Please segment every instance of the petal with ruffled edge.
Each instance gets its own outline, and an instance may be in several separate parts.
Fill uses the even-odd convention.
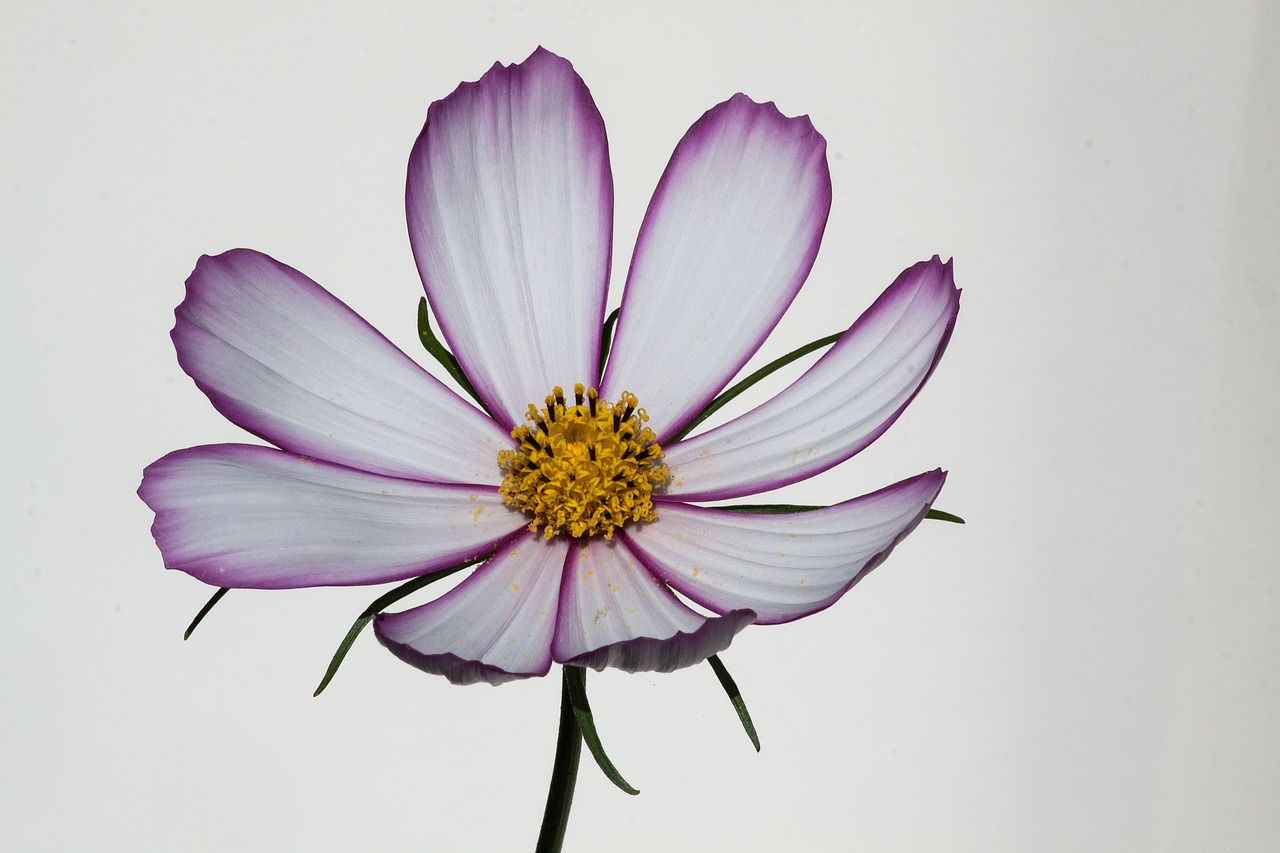
[[[569,543],[561,538],[546,540],[535,534],[517,535],[457,587],[434,601],[404,612],[380,614],[373,622],[379,641],[401,660],[429,673],[443,675],[456,685],[484,682],[494,685],[520,678],[546,675],[552,663],[550,647],[555,624],[560,581]]]
[[[613,192],[604,124],[585,84],[567,61],[539,47],[524,63],[507,67],[496,64],[477,82],[461,84],[451,95],[432,104],[409,161],[406,202],[410,239],[422,281],[445,336],[489,410],[508,427],[523,420],[529,403],[539,404],[555,385],[595,384],[611,247]]]
[[[498,484],[503,476],[496,462],[498,451],[511,446],[510,438],[490,419],[450,391],[334,296],[299,272],[259,252],[240,249],[200,259],[187,282],[186,299],[177,307],[173,338],[180,364],[227,419],[290,452],[309,455],[381,474],[440,482]]]
[[[898,418],[929,378],[946,348],[958,313],[960,292],[954,286],[951,262],[943,263],[936,257],[905,270],[824,356],[798,380],[769,401],[722,426],[664,448],[666,462],[672,475],[668,495],[683,500],[713,500],[758,493],[802,480],[846,460],[873,442]]]
[[[645,567],[619,535],[612,542],[594,539],[572,549],[565,568],[552,653],[557,662],[600,669],[608,666],[632,672],[645,671],[671,672],[700,662],[728,647],[734,636],[753,621],[756,615],[749,610],[737,610],[715,618],[701,616],[679,601],[668,588]]]
[[[491,552],[499,541],[526,523],[524,516],[507,508],[493,487],[432,484],[372,474],[270,448],[244,445],[215,445],[178,450],[147,466],[138,494],[157,516],[151,530],[168,568],[179,569],[211,585],[240,588],[285,588],[382,583],[419,575]]]
[[[943,485],[945,473],[934,471],[905,480],[874,493],[819,510],[783,515],[748,514],[675,503],[663,504],[658,521],[627,532],[637,553],[658,577],[690,599],[720,614],[744,608],[756,611],[758,624],[775,624],[794,620],[827,608],[881,562],[922,519]]]
[[[723,387],[759,347],[797,293],[814,262],[830,208],[831,186],[823,139],[806,117],[785,118],[772,103],[758,104],[740,94],[711,109],[692,126],[677,147],[659,183],[645,217],[627,281],[616,336],[601,390],[612,400],[623,390],[637,395],[660,439],[677,431]]]

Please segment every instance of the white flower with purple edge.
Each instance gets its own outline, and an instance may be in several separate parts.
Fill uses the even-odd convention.
[[[946,477],[937,469],[830,507],[794,514],[737,513],[689,503],[742,497],[806,479],[854,455],[889,428],[929,377],[947,344],[960,303],[949,263],[927,260],[905,270],[817,363],[774,398],[718,427],[671,442],[754,355],[801,287],[816,256],[832,198],[823,139],[808,122],[737,94],[696,121],[673,153],[642,224],[604,374],[598,369],[612,246],[612,184],[604,125],[587,88],[568,62],[540,48],[521,65],[498,66],[432,105],[409,160],[406,206],[412,248],[432,310],[488,415],[457,396],[317,283],[263,254],[241,249],[199,259],[172,333],[180,364],[224,416],[276,446],[216,445],[177,450],[147,467],[139,493],[157,516],[152,530],[166,565],[220,587],[271,588],[382,583],[409,578],[489,555],[460,585],[424,606],[376,617],[376,635],[398,658],[457,683],[500,682],[547,674],[553,663],[661,672],[689,666],[722,651],[746,625],[788,622],[827,608],[879,563],[925,517]],[[513,499],[512,455],[522,453],[527,482],[556,481],[533,499],[540,505],[572,500],[573,530]],[[576,454],[567,474],[543,467],[555,439]],[[598,404],[617,416],[583,440]],[[555,392],[579,384],[591,398],[556,403]],[[621,480],[599,475],[608,460]],[[711,613],[697,613],[676,592]]]

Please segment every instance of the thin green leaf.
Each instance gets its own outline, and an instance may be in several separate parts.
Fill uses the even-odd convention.
[[[731,675],[717,656],[713,655],[708,658],[708,662],[712,667],[719,681],[729,698],[748,736],[758,753],[761,748],[759,738],[740,691]]]
[[[318,696],[329,684],[358,636],[377,614],[396,602],[418,590],[434,582],[485,560],[491,555],[485,555],[472,558],[457,565],[426,574],[410,580],[390,590],[377,598],[357,617],[332,658],[324,675],[312,696]]]
[[[565,665],[566,683],[576,719],[583,738],[600,768],[615,785],[628,794],[635,795],[640,792],[627,783],[606,755],[596,729],[587,698],[585,684],[586,675],[584,667]]]
[[[925,519],[945,521],[958,524],[965,524],[965,520],[959,516],[943,511],[934,509],[930,509],[926,514]]]
[[[331,660],[321,681],[312,696],[318,696],[327,687],[358,636],[373,619],[373,615],[366,615],[362,613],[355,621],[344,638]]]
[[[772,373],[811,352],[834,343],[841,337],[843,333],[837,333],[819,339],[796,349],[760,368],[716,397],[676,435],[664,441],[664,444],[671,444],[685,437],[701,423],[737,396]]]
[[[713,507],[715,509],[736,512],[759,514],[785,514],[803,512],[825,508],[825,506],[815,505],[783,504],[739,504],[737,505]]]
[[[196,615],[185,631],[183,637],[184,641],[188,639],[205,617],[230,589],[228,588],[219,588],[206,603]]]
[[[463,389],[487,412],[486,407],[455,357],[436,336],[431,328],[428,302],[424,296],[420,300],[418,308],[418,330],[420,339],[425,348]]]
[[[785,504],[740,504],[736,505],[713,507],[724,511],[761,514],[783,514],[803,512],[825,508],[825,506],[813,505]],[[964,519],[956,515],[941,510],[931,509],[926,512],[925,519],[938,520],[961,524],[965,523]]]
[[[614,309],[607,317],[602,328],[600,352],[598,371],[598,376],[602,379],[609,352],[611,348],[614,329],[620,313],[620,307]]]

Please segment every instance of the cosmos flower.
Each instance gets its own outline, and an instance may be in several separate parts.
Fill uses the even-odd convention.
[[[820,245],[832,196],[823,140],[806,117],[790,118],[739,93],[705,113],[680,141],[653,195],[632,258],[611,350],[602,372],[602,337],[612,246],[613,189],[604,124],[587,88],[568,62],[540,48],[521,65],[499,66],[432,105],[409,160],[406,205],[411,246],[433,313],[485,412],[459,397],[313,280],[262,253],[241,248],[197,261],[172,333],[180,364],[226,418],[276,446],[216,445],[177,450],[147,467],[139,494],[156,514],[153,533],[166,565],[218,587],[271,588],[382,583],[413,577],[488,555],[459,585],[426,605],[377,617],[376,635],[398,658],[457,683],[498,682],[546,674],[554,663],[666,672],[720,652],[747,625],[785,623],[827,608],[877,565],[924,518],[946,477],[937,469],[827,508],[785,515],[732,511],[694,504],[755,494],[808,478],[854,455],[887,429],[925,383],[945,348],[959,307],[950,265],[934,257],[903,272],[817,363],[773,399],[715,428],[683,438],[682,432],[757,351],[805,281]]]

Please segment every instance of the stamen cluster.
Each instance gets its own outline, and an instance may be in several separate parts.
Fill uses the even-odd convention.
[[[614,530],[628,522],[653,521],[657,515],[650,496],[668,480],[669,472],[651,429],[644,425],[649,418],[634,395],[624,392],[616,404],[600,399],[596,388],[585,389],[581,382],[574,387],[574,404],[567,403],[562,387],[556,386],[541,410],[530,404],[526,418],[532,425],[519,425],[511,432],[519,448],[500,452],[498,462],[506,474],[499,491],[505,503],[531,515],[530,530],[543,530],[546,539],[562,533],[575,537],[602,535],[610,540]]]

